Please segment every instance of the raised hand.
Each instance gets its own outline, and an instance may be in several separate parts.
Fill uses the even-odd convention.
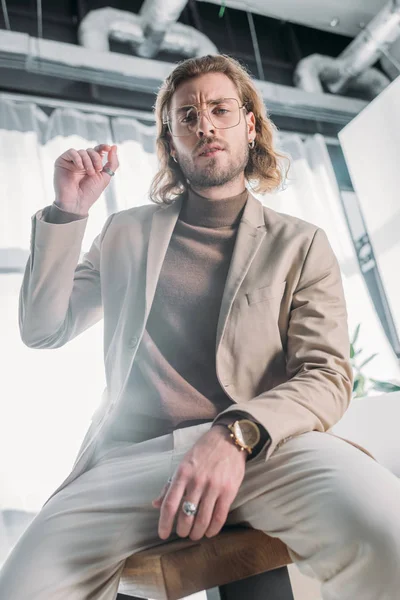
[[[115,172],[119,166],[117,147],[104,144],[100,144],[94,148],[90,148],[78,150],[71,148],[58,157],[55,162],[54,178],[55,204],[66,211],[86,216],[92,205],[96,202],[110,182],[111,176],[103,170],[103,158],[106,153],[108,161],[104,166]]]

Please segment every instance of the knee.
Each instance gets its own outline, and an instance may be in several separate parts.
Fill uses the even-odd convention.
[[[376,563],[382,565],[382,568],[390,572],[396,572],[399,577],[398,567],[400,563],[400,517],[398,514],[386,513],[383,507],[378,505],[373,507],[369,506],[361,506],[360,515],[358,521],[358,538],[362,544],[366,545],[374,555],[374,559]]]
[[[377,564],[381,564],[384,569],[389,572],[394,571],[398,572],[398,566],[400,562],[400,516],[398,508],[400,504],[400,486],[396,486],[397,480],[387,487],[371,484],[368,494],[364,486],[357,484],[357,477],[353,478],[350,484],[348,477],[338,477],[342,481],[337,482],[337,486],[332,506],[336,522],[332,523],[342,535],[347,543],[356,543],[366,548],[372,553]]]
[[[314,477],[315,490],[320,500],[316,505],[317,511],[316,525],[321,527],[329,539],[339,538],[346,543],[360,542],[379,549],[383,554],[395,556],[398,565],[400,561],[400,481],[387,469],[360,451],[343,442],[316,433],[308,443],[316,452],[308,454],[308,472]]]

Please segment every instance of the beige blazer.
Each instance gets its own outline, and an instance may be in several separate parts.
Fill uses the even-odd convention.
[[[350,347],[346,308],[339,265],[323,229],[301,219],[274,211],[250,194],[240,224],[220,309],[215,353],[218,379],[233,403],[225,412],[242,408],[263,424],[273,438],[265,459],[289,438],[312,430],[326,432],[338,422],[348,407],[352,394],[353,375],[349,357]],[[32,216],[31,252],[25,270],[19,301],[19,323],[22,341],[31,348],[59,348],[104,317],[104,359],[107,386],[77,455],[72,471],[53,495],[81,473],[89,462],[97,436],[121,398],[146,324],[163,261],[182,203],[181,195],[171,206],[151,204],[120,211],[109,217],[82,261],[78,264],[87,218],[64,224],[52,224],[41,220],[43,209]]]

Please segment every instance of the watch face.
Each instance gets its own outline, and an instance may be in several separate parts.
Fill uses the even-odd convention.
[[[244,419],[236,422],[234,428],[235,434],[239,442],[245,446],[249,446],[250,448],[254,448],[257,444],[260,439],[260,433],[259,429],[256,424],[249,420]]]

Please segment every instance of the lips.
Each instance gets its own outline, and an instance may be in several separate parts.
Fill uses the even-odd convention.
[[[219,151],[223,151],[221,150],[223,149],[218,146],[207,146],[203,148],[199,154],[199,156],[210,156],[214,154]]]

